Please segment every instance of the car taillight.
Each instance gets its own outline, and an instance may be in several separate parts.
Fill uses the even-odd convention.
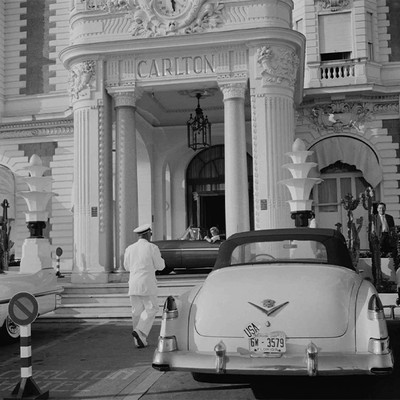
[[[178,317],[178,311],[175,300],[172,296],[168,296],[164,303],[163,314],[162,318],[165,319],[169,320],[170,319],[174,319]]]
[[[171,324],[173,325],[175,323],[174,319],[178,318],[178,311],[177,306],[175,300],[173,296],[168,296],[164,304],[160,334],[158,341],[157,349],[159,353],[173,352],[177,350],[177,341],[175,335],[171,334]]]
[[[385,319],[384,313],[384,309],[381,301],[378,295],[377,294],[373,294],[369,300],[368,305],[368,318],[371,320]]]

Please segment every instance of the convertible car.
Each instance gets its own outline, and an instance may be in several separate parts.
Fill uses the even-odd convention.
[[[166,267],[160,274],[168,274],[177,269],[207,268],[211,269],[214,265],[216,260],[221,242],[210,243],[202,238],[199,228],[188,228],[182,236],[181,239],[171,240],[153,241],[160,248],[161,254],[165,261]]]
[[[38,303],[38,314],[40,315],[53,310],[56,308],[56,295],[62,292],[63,288],[57,285],[56,275],[53,268],[44,269],[32,274],[24,273],[20,273],[16,271],[6,271],[0,274],[0,344],[8,343],[17,340],[20,335],[20,327],[12,321],[8,314],[8,308],[11,298],[16,294],[20,292],[27,292],[35,296]]]
[[[152,365],[155,369],[163,371],[190,371],[196,380],[214,379],[219,374],[228,375],[337,375],[354,374],[381,375],[390,374],[393,369],[393,357],[389,342],[388,332],[382,304],[375,288],[370,281],[365,280],[355,271],[343,236],[337,230],[313,228],[296,228],[292,229],[260,230],[235,234],[222,243],[214,268],[203,283],[175,299],[171,295],[165,301],[161,329]]]

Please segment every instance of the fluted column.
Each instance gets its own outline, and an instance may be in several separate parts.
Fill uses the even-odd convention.
[[[115,101],[116,119],[116,162],[115,193],[116,206],[115,215],[116,265],[117,271],[123,271],[123,258],[126,247],[132,243],[134,239],[133,229],[138,225],[138,189],[137,166],[136,131],[136,119],[135,112],[136,96],[134,92],[118,92],[111,93]]]
[[[90,228],[90,189],[91,185],[90,164],[90,156],[91,151],[90,144],[90,108],[85,104],[75,104],[74,115],[74,148],[76,149],[74,163],[74,206],[73,210],[74,214],[74,253],[75,257],[74,268],[75,273],[82,274],[89,270],[92,264],[91,255],[91,235],[93,235]]]
[[[245,231],[250,228],[249,213],[249,203],[248,180],[247,161],[246,140],[245,125],[244,102],[245,91],[247,86],[245,82],[237,82],[233,83],[220,83],[220,87],[223,93],[224,99],[224,119],[225,123],[224,127],[225,155],[225,201],[226,223],[226,236],[228,237],[235,233]]]
[[[250,84],[251,88],[252,122],[253,157],[255,229],[287,227],[293,227],[293,222],[290,217],[290,210],[287,201],[291,199],[288,189],[284,186],[277,183],[282,180],[290,177],[289,172],[281,166],[288,162],[285,153],[290,151],[294,140],[295,128],[294,102],[295,84],[299,63],[299,57],[296,53],[295,47],[285,44],[278,44],[274,41],[251,49],[250,55],[253,66]]]

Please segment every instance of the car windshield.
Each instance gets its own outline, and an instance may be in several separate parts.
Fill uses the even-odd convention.
[[[327,250],[322,242],[307,240],[282,240],[280,241],[262,241],[239,244],[231,253],[230,265],[244,264],[248,263],[283,262],[309,262],[328,263]]]

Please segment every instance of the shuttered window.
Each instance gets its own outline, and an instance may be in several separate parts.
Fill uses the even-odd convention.
[[[320,54],[331,53],[338,53],[351,52],[353,48],[352,26],[351,21],[351,13],[340,13],[338,14],[328,14],[319,16],[319,27],[320,49]]]

